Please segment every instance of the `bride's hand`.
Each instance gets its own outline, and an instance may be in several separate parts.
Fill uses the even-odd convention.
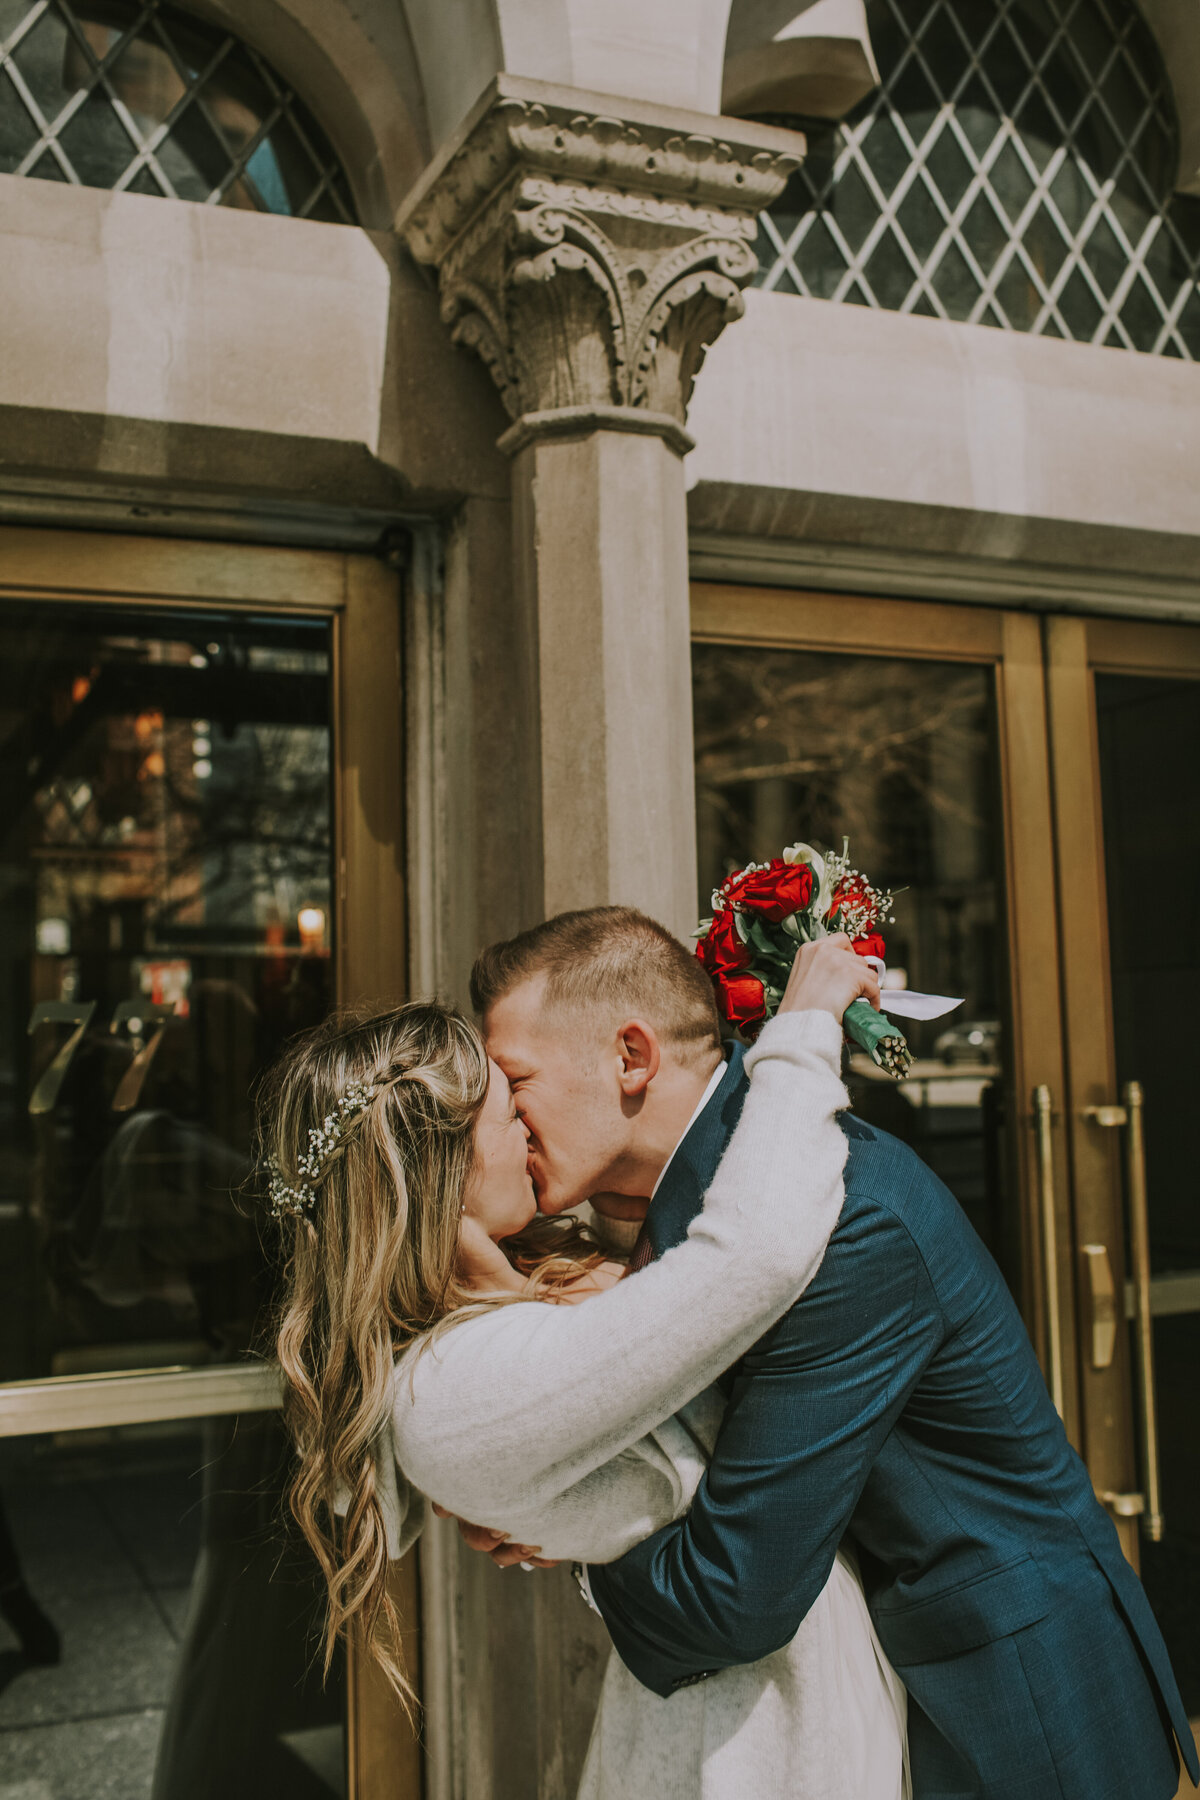
[[[499,1530],[478,1526],[457,1517],[434,1501],[432,1508],[437,1517],[445,1519],[453,1518],[465,1543],[470,1548],[488,1555],[498,1567],[505,1568],[517,1565],[544,1568],[557,1567],[557,1560],[541,1557],[539,1546],[513,1544],[506,1534]]]
[[[780,1013],[808,1010],[827,1010],[840,1022],[847,1007],[857,998],[864,998],[878,1010],[880,999],[879,981],[874,969],[853,951],[849,936],[839,933],[801,947],[793,964],[783,999],[778,1009]]]

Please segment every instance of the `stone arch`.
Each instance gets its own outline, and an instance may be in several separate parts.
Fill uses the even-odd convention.
[[[187,10],[236,34],[262,53],[309,106],[342,159],[364,227],[388,230],[401,200],[430,158],[431,144],[424,94],[410,32],[402,8],[385,0],[361,0],[354,8],[331,5],[325,0],[203,0],[181,0]]]
[[[871,45],[864,0],[732,0],[726,37],[722,89],[722,109],[735,114],[781,113],[823,119],[839,119],[878,85],[879,75]]]
[[[1174,95],[1179,130],[1180,156],[1176,185],[1184,193],[1200,195],[1200,4],[1195,0],[1139,0],[1140,10],[1158,42]]]
[[[480,41],[486,27],[485,13],[493,15],[499,67],[512,76],[529,76],[597,94],[613,94],[613,112],[619,112],[620,99],[638,99],[705,113],[721,112],[721,65],[730,0],[602,0],[494,0],[463,0],[460,9],[479,22]],[[445,0],[407,0],[408,18],[421,57],[417,13],[436,31],[449,31],[442,17]],[[477,93],[490,77],[477,81]]]

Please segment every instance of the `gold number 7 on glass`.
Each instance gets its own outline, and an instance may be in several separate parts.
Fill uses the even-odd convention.
[[[123,1024],[128,1024],[136,1051],[117,1088],[111,1105],[114,1112],[130,1111],[136,1105],[168,1020],[176,1014],[171,1006],[126,1000],[117,1004],[109,1028],[114,1035]],[[76,1027],[43,1072],[31,1096],[27,1110],[32,1116],[52,1112],[72,1061],[96,1012],[96,1001],[75,1005],[65,1002],[41,1002],[34,1007],[27,1031],[31,1036],[43,1025],[71,1024]],[[147,1041],[140,1041],[147,1021],[156,1026]]]

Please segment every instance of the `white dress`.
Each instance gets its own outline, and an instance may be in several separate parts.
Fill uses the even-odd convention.
[[[463,1321],[397,1365],[390,1436],[379,1457],[394,1551],[411,1539],[417,1507],[405,1503],[415,1489],[464,1519],[498,1528],[556,1558],[608,1562],[687,1510],[716,1438],[723,1401],[712,1383],[775,1322],[813,1279],[840,1211],[846,1144],[835,1117],[846,1101],[840,1078],[841,1031],[829,1014],[807,1012],[772,1020],[745,1061],[750,1083],[743,1114],[686,1240],[636,1276],[574,1307],[520,1301]],[[906,1795],[904,1690],[879,1649],[854,1567],[840,1556],[823,1592],[788,1646],[756,1664],[725,1670],[664,1700],[644,1689],[613,1655],[607,1673],[578,1800],[900,1800]]]
[[[653,1796],[657,1800],[891,1800],[907,1800],[906,1693],[878,1643],[853,1560],[839,1552],[830,1579],[789,1645],[759,1662],[727,1669],[664,1700],[641,1685],[615,1654],[610,1656],[577,1800],[624,1800],[631,1796]],[[723,1403],[718,1390],[710,1390],[633,1448],[639,1456],[659,1455],[678,1483],[672,1517],[686,1509],[715,1436]]]

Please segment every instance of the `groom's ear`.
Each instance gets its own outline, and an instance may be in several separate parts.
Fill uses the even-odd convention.
[[[661,1058],[659,1039],[652,1026],[641,1020],[631,1020],[622,1026],[618,1032],[619,1080],[623,1096],[633,1098],[642,1096],[659,1069]]]

